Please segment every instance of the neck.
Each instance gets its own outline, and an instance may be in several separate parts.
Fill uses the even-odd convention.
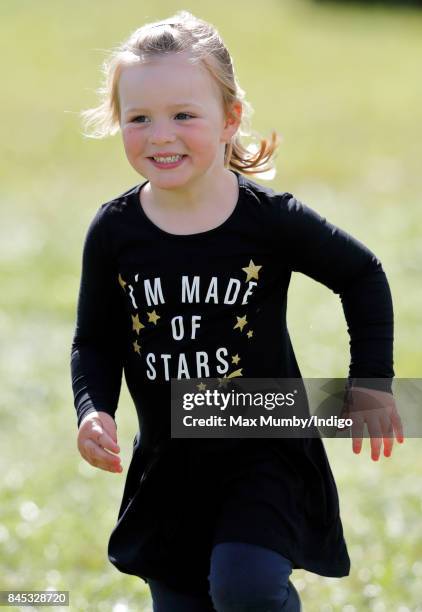
[[[237,182],[237,178],[233,172],[225,168],[221,168],[217,173],[215,170],[200,177],[186,188],[177,189],[166,189],[158,188],[149,182],[145,186],[142,191],[143,197],[155,210],[159,209],[164,212],[169,211],[198,211],[206,206],[211,202],[217,202],[222,200],[228,191],[232,190]]]

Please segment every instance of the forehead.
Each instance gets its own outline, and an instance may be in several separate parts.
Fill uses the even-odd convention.
[[[205,66],[202,61],[192,61],[191,57],[185,54],[171,54],[154,57],[145,62],[124,66],[121,72],[118,86],[122,112],[127,112],[130,108],[142,105],[172,103],[192,101],[200,104],[209,101],[211,95],[214,99],[220,99],[221,95],[218,85]]]

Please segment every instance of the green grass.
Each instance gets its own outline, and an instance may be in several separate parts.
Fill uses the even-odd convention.
[[[150,609],[150,600],[142,580],[119,573],[106,559],[107,540],[116,518],[137,424],[135,411],[124,387],[118,414],[119,439],[125,471],[119,476],[93,469],[80,458],[76,446],[76,420],[70,386],[69,357],[79,279],[82,242],[88,223],[100,204],[142,180],[126,161],[119,136],[103,141],[83,140],[77,112],[94,104],[103,53],[146,20],[160,19],[183,7],[217,25],[234,58],[239,80],[254,108],[253,128],[264,134],[275,128],[284,138],[277,158],[278,174],[271,186],[290,192],[369,246],[383,262],[393,293],[396,320],[395,361],[396,377],[419,377],[422,367],[420,310],[421,306],[420,126],[422,122],[420,63],[422,47],[422,12],[410,7],[321,3],[299,0],[229,3],[188,2],[182,6],[169,1],[141,3],[127,0],[117,3],[16,0],[0,7],[0,30],[4,51],[0,60],[3,85],[0,245],[3,308],[0,312],[2,425],[0,439],[3,470],[0,515],[0,589],[41,589],[51,587],[70,591],[72,610],[114,611]],[[292,576],[302,594],[305,610],[331,612],[422,610],[422,559],[419,439],[406,439],[404,446],[395,445],[392,458],[371,462],[367,439],[359,456],[352,453],[350,440],[324,441],[338,486],[344,529],[352,561],[351,575],[338,581],[299,570]],[[348,369],[348,337],[339,297],[307,277],[295,275],[291,283],[288,324],[303,377],[345,377]]]

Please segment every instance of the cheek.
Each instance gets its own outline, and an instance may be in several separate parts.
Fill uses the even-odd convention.
[[[125,150],[128,154],[132,153],[132,154],[142,149],[143,145],[143,139],[137,128],[127,127],[122,130],[122,137]]]
[[[209,154],[211,150],[218,146],[219,142],[217,137],[216,130],[212,129],[208,127],[201,126],[193,129],[190,131],[189,138],[190,143],[195,149],[199,153]]]

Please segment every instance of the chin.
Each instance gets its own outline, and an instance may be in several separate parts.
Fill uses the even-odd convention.
[[[183,177],[179,176],[170,176],[170,174],[167,176],[158,176],[151,173],[148,179],[152,184],[158,188],[165,189],[180,189],[187,188],[191,184],[194,177],[190,176]]]

